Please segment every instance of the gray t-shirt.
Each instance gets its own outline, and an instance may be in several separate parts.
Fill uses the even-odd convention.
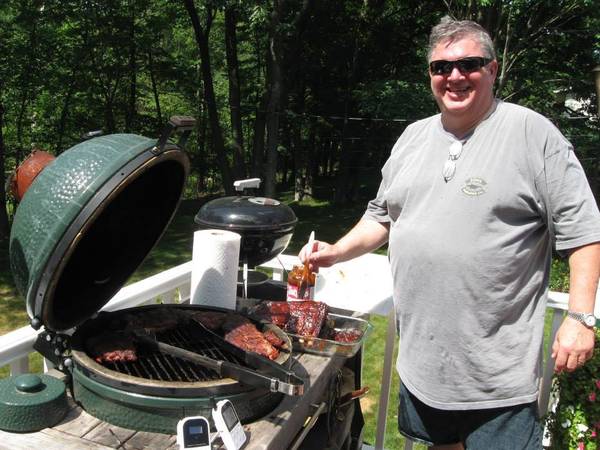
[[[600,214],[584,174],[570,144],[548,120],[529,109],[497,100],[493,111],[466,140],[452,179],[446,183],[441,172],[455,137],[444,130],[438,115],[411,124],[398,140],[382,170],[383,178],[376,198],[370,202],[363,218],[390,223],[389,254],[394,282],[394,298],[400,335],[400,346],[397,368],[403,383],[420,401],[440,409],[474,409],[507,406],[535,401],[537,395],[541,364],[544,317],[551,257],[546,208],[550,206],[557,251],[600,241]]]

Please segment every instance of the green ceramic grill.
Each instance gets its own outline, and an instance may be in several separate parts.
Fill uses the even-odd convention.
[[[121,287],[160,238],[174,214],[180,200],[189,168],[189,159],[182,149],[195,122],[193,118],[177,116],[171,119],[159,140],[132,134],[112,134],[87,140],[64,152],[46,167],[30,185],[16,211],[10,237],[10,262],[16,285],[25,298],[27,310],[34,328],[44,325],[50,331],[64,331],[82,323],[102,308]],[[168,141],[173,131],[183,131],[178,146]]]
[[[174,381],[156,380],[154,376],[130,375],[98,364],[85,353],[85,338],[105,313],[91,320],[122,286],[143,260],[167,227],[179,203],[189,169],[189,161],[182,148],[195,122],[192,118],[176,117],[171,119],[159,140],[132,134],[115,134],[91,138],[69,149],[47,165],[34,179],[21,200],[14,219],[10,240],[10,262],[17,286],[25,298],[33,328],[45,327],[33,347],[69,374],[75,400],[93,415],[110,423],[138,430],[174,433],[179,419],[191,414],[209,414],[214,401],[225,397],[234,402],[242,420],[249,420],[270,411],[281,399],[281,395],[243,386],[231,379],[202,379],[191,370],[188,381],[179,381],[179,372],[173,373]],[[169,136],[176,131],[184,132],[177,144],[169,143]],[[115,319],[128,314],[127,310],[115,313]],[[160,312],[168,317],[169,309]]]

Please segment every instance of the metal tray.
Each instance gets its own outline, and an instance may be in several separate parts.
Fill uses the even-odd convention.
[[[319,337],[305,337],[290,333],[287,333],[292,339],[293,350],[296,351],[326,356],[340,356],[348,358],[354,356],[363,344],[366,337],[370,332],[372,325],[367,321],[363,319],[329,312],[326,319],[326,322],[321,333],[326,332],[332,329],[354,329],[362,332],[361,337],[353,342],[347,343]]]

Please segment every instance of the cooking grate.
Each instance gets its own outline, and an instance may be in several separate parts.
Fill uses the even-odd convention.
[[[106,363],[102,365],[117,372],[143,378],[160,381],[190,382],[219,380],[222,378],[215,371],[194,363],[142,347],[138,351],[138,357],[137,361]],[[214,337],[197,329],[191,329],[192,325],[181,325],[177,328],[156,333],[157,340],[175,346],[215,359],[223,360],[246,366],[242,360],[218,347],[214,341]]]

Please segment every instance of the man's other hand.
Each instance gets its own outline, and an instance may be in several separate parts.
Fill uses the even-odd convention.
[[[565,370],[570,372],[580,367],[593,356],[595,334],[593,329],[587,327],[576,320],[566,316],[558,331],[552,349],[552,358],[555,358],[555,371],[560,372]]]

